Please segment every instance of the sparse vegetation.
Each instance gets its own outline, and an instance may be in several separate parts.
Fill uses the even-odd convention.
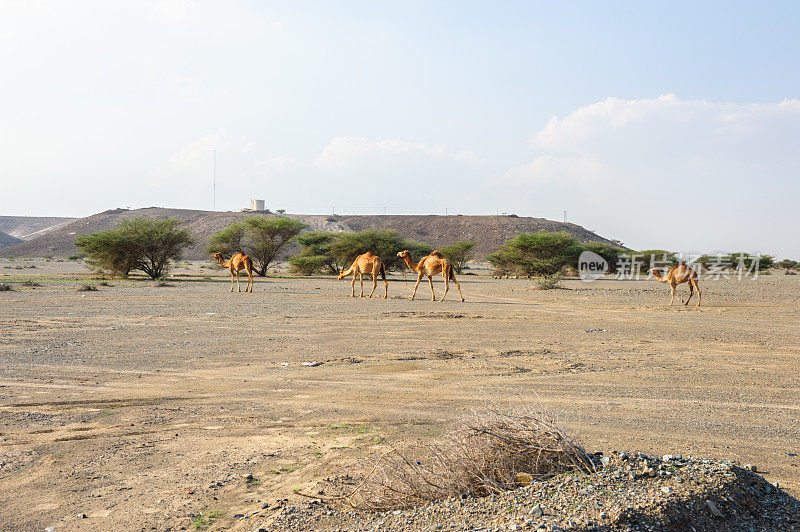
[[[85,292],[98,291],[98,289],[96,286],[88,284],[83,284],[85,285],[80,286],[77,291],[80,292]]]
[[[534,282],[539,290],[545,290],[560,289],[564,287],[561,284],[562,276],[557,273],[550,275],[543,275],[536,278]]]
[[[192,526],[196,529],[201,530],[210,527],[216,521],[223,516],[222,512],[218,511],[213,511],[203,515],[202,513],[195,518],[192,522]]]
[[[440,251],[453,267],[456,274],[461,274],[467,263],[472,257],[472,250],[477,244],[477,242],[469,241],[461,241],[454,244],[440,248]]]
[[[0,292],[7,291],[12,291],[14,290],[12,286],[6,283],[0,283]]]
[[[117,228],[109,231],[79,236],[76,240],[76,244],[85,253],[90,264],[101,270],[126,276],[133,270],[141,270],[152,279],[160,278],[168,269],[170,262],[179,259],[184,249],[194,242],[188,231],[177,229],[181,222],[175,219],[162,220],[143,218],[131,218],[120,222]]]
[[[528,479],[536,481],[545,480],[562,473],[576,472],[591,473],[595,471],[594,461],[581,446],[569,438],[557,427],[554,417],[546,412],[527,409],[504,412],[495,408],[486,413],[469,418],[455,431],[442,440],[428,444],[408,445],[386,451],[355,489],[339,498],[354,507],[381,511],[418,506],[449,497],[466,496],[487,496],[520,487],[520,473]]]
[[[552,275],[560,272],[564,266],[576,263],[582,248],[576,239],[565,232],[540,232],[536,233],[521,233],[511,240],[507,241],[498,251],[486,258],[495,268],[495,273],[502,275],[512,273],[528,277],[535,276]]]
[[[233,254],[240,251],[247,253],[253,259],[253,271],[260,276],[265,276],[268,269],[273,262],[278,259],[280,253],[306,226],[303,222],[285,217],[252,216],[242,221],[231,224],[211,237],[211,244],[207,247],[207,251],[212,252],[218,251],[228,258]]]
[[[431,248],[426,244],[403,238],[395,230],[383,229],[367,229],[353,233],[340,233],[332,244],[329,253],[336,260],[340,267],[348,267],[358,255],[371,251],[380,257],[387,269],[403,268],[403,260],[398,257],[396,253],[408,249],[415,259],[430,253]]]
[[[41,284],[30,279],[27,280],[21,283],[22,286],[29,287],[39,287],[43,286]]]
[[[334,273],[338,273],[339,269],[336,259],[330,255],[331,247],[337,236],[335,233],[320,231],[309,231],[298,235],[296,239],[301,248],[301,252],[293,257],[289,259],[292,273],[303,275],[312,275],[319,272]]]

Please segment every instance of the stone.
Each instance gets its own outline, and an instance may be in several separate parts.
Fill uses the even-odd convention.
[[[668,486],[662,486],[661,489],[662,492],[666,494],[668,494],[672,491],[670,487]]]
[[[87,514],[83,513],[79,513],[77,517],[81,519],[85,519],[88,518]]]
[[[750,471],[755,472],[757,471],[757,466],[753,464],[748,464],[744,465],[744,468]]]
[[[254,478],[252,474],[250,473],[246,473],[248,474],[243,474],[242,477],[247,481],[252,481]]]
[[[530,514],[534,517],[542,517],[544,514],[542,507],[538,504],[531,509]]]
[[[521,486],[526,486],[532,483],[533,478],[529,473],[520,472],[515,475],[515,483]]]
[[[712,514],[716,517],[722,517],[723,515],[714,502],[710,500],[707,500],[706,503],[708,507]]]
[[[610,462],[610,458],[604,456],[600,458],[600,461],[603,466],[608,466]]]

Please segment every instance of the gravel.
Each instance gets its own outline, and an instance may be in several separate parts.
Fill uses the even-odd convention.
[[[286,501],[268,512],[255,515],[254,529],[275,530],[476,530],[489,531],[514,530],[581,530],[589,531],[678,530],[712,531],[721,530],[800,530],[800,502],[755,473],[731,462],[669,455],[662,458],[638,453],[612,453],[606,455],[609,463],[593,475],[563,475],[498,495],[476,498],[447,499],[426,506],[386,512],[368,512],[318,500],[298,503]]]

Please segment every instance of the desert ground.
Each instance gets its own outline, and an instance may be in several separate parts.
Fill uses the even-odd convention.
[[[167,287],[150,281],[111,279],[96,291],[78,292],[80,285],[101,283],[81,263],[0,260],[0,281],[13,284],[15,291],[0,292],[0,530],[161,530],[199,527],[252,530],[269,516],[271,502],[293,496],[293,488],[312,490],[322,477],[350,472],[376,458],[391,442],[440,438],[467,412],[505,403],[543,406],[558,414],[562,426],[590,450],[629,450],[657,454],[680,453],[756,464],[766,479],[800,496],[800,318],[800,276],[762,275],[758,279],[701,281],[703,307],[668,306],[669,288],[649,280],[564,281],[565,289],[540,291],[525,279],[492,279],[485,271],[459,276],[466,302],[459,302],[453,286],[445,302],[430,302],[428,285],[421,284],[417,301],[408,300],[413,282],[396,273],[390,276],[389,300],[350,298],[350,282],[328,278],[257,277],[253,294],[230,293],[227,273],[203,263],[181,263]],[[42,286],[21,286],[28,278]]]

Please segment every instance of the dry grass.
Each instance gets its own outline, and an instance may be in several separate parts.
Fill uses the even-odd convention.
[[[384,453],[359,485],[349,493],[330,500],[340,500],[356,508],[382,511],[418,506],[446,498],[465,495],[479,497],[514,489],[528,482],[545,480],[566,472],[592,473],[596,470],[594,462],[581,446],[566,436],[557,426],[554,418],[547,412],[528,408],[508,411],[493,408],[488,412],[468,418],[455,431],[440,441],[425,445],[412,444],[390,449]]]
[[[545,275],[538,277],[534,280],[537,289],[542,290],[560,289],[564,287],[561,283],[562,278],[560,274],[555,274],[553,275]]]
[[[96,286],[87,284],[85,284],[78,288],[78,292],[83,292],[96,291],[98,290]]]
[[[13,291],[13,287],[11,285],[4,283],[0,283],[0,292],[5,291]]]

